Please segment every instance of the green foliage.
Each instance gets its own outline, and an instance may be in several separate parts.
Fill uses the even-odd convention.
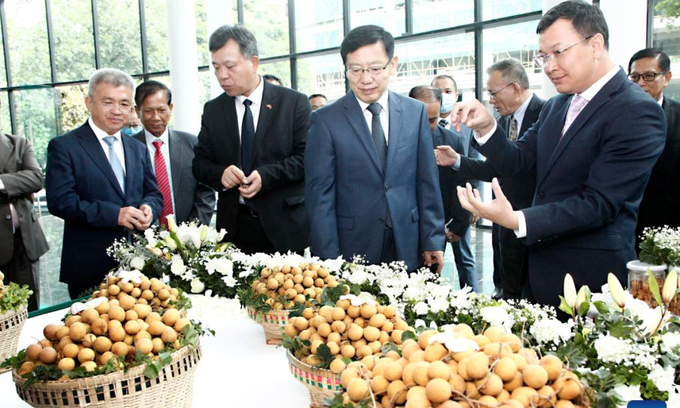
[[[18,283],[10,282],[10,284],[0,288],[0,315],[12,311],[17,311],[22,305],[26,306],[28,302],[28,298],[34,293],[28,288],[28,285],[19,286]]]
[[[19,370],[24,361],[26,361],[26,357],[25,350],[20,350],[17,355],[9,357],[0,364],[0,368],[10,369],[15,370]]]
[[[297,358],[301,360],[311,354],[310,345],[312,344],[307,340],[302,340],[298,337],[291,338],[284,333],[282,335],[282,343],[277,347],[282,347],[288,350]]]
[[[318,365],[319,368],[328,369],[331,363],[335,358],[335,357],[331,352],[329,347],[325,344],[322,344],[317,347],[317,351],[316,355],[322,360]]]
[[[658,283],[653,273],[648,268],[647,272],[648,278],[649,288],[653,296],[657,303],[658,304],[663,304],[662,300]]]
[[[324,289],[321,295],[321,304],[324,305],[334,307],[339,300],[341,296],[349,294],[358,295],[360,292],[359,288],[355,286],[351,287],[346,284],[341,284],[333,288],[329,287]]]

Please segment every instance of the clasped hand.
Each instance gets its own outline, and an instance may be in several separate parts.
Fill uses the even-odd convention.
[[[131,230],[133,229],[137,229],[141,231],[145,230],[149,228],[153,219],[153,211],[148,205],[144,204],[138,208],[132,207],[124,207],[119,210],[118,225],[123,226]]]
[[[262,181],[258,171],[256,169],[246,177],[243,171],[234,165],[231,165],[224,170],[221,180],[223,186],[228,189],[238,186],[241,195],[245,198],[249,199],[254,197],[262,189]]]

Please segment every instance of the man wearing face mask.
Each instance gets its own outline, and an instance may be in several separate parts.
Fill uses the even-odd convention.
[[[460,132],[451,126],[450,115],[457,100],[459,95],[455,80],[450,75],[439,75],[433,79],[431,85],[441,91],[442,97],[440,112],[439,125],[455,134],[457,138],[461,139],[463,150],[460,154],[478,159],[482,157],[476,150],[470,148],[470,140],[471,130],[462,125]],[[462,236],[455,236],[451,237],[447,236],[447,240],[451,245],[461,285],[467,283],[476,292],[478,289],[478,283],[475,258],[470,245],[471,238],[470,233],[471,229],[469,227]],[[472,181],[476,189],[481,189],[481,182],[476,181]],[[471,215],[470,223],[474,224],[477,219]],[[496,286],[501,287],[499,274],[498,282]],[[496,285],[496,278],[494,273],[494,282]]]
[[[141,121],[135,109],[132,109],[129,120],[125,127],[121,129],[121,134],[128,136],[133,136],[140,132],[144,129]]]

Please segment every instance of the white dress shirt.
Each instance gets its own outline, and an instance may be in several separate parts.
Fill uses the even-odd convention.
[[[517,139],[521,138],[520,130],[522,127],[523,119],[530,103],[533,97],[533,93],[530,93],[529,97],[523,102],[511,116],[516,120],[517,124]]]
[[[379,116],[381,124],[386,140],[386,144],[389,144],[389,112],[388,99],[389,92],[385,91],[383,95],[379,99],[376,103],[382,106],[382,110]],[[372,135],[372,125],[373,115],[368,109],[369,104],[364,102],[357,98],[357,100],[361,108],[366,121],[368,126],[369,131]]]
[[[105,131],[97,127],[91,117],[88,120],[88,122],[98,140],[108,160],[110,161],[109,154],[109,146],[104,139],[105,137],[112,136],[117,140],[114,142],[113,147],[114,151],[118,158],[123,168],[123,170],[126,174],[126,165],[125,160],[124,149],[122,145],[121,135],[120,131],[118,131],[112,135],[107,134]]]

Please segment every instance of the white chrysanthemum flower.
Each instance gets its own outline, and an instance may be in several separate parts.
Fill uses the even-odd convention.
[[[356,285],[361,285],[367,282],[368,280],[369,275],[365,270],[361,269],[355,269],[351,275],[347,277],[347,280]]]
[[[622,364],[630,353],[631,349],[630,345],[624,340],[608,335],[601,335],[594,343],[594,347],[598,354],[599,359],[605,362],[610,362],[618,364]]]
[[[630,386],[622,384],[618,384],[614,387],[614,391],[620,396],[621,400],[621,404],[619,404],[617,408],[627,408],[628,402],[642,399],[639,385],[634,386]]]
[[[171,267],[170,269],[173,274],[178,276],[183,275],[186,271],[186,267],[182,258],[180,255],[173,255],[171,259]]]
[[[136,256],[132,258],[130,262],[130,266],[134,269],[141,270],[143,269],[145,265],[145,261],[142,257],[138,256]]]
[[[503,307],[495,306],[491,306],[489,307],[485,307],[480,310],[480,313],[483,319],[488,322],[492,326],[503,327],[509,332],[514,324],[514,320],[509,314]]]
[[[535,322],[530,328],[530,332],[536,341],[540,344],[550,344],[548,343],[558,344],[565,343],[573,337],[573,330],[574,324],[573,320],[563,323],[556,319],[542,319]]]
[[[429,308],[426,302],[419,302],[415,304],[414,308],[414,312],[418,315],[427,315]]]
[[[449,302],[447,298],[448,297],[443,296],[442,297],[438,297],[432,298],[428,302],[431,309],[434,313],[437,313],[442,312],[447,310],[449,306]]]
[[[354,295],[344,295],[340,297],[340,300],[349,299],[352,306],[360,306],[364,304],[368,304],[374,306],[377,304],[374,297],[370,294],[365,292],[361,292],[358,296]]]
[[[202,293],[205,289],[205,284],[199,279],[201,278],[194,278],[191,282],[191,292],[194,293]]]
[[[676,332],[668,332],[661,336],[662,342],[661,349],[663,353],[671,353],[673,352],[680,353],[680,333]]]
[[[656,363],[648,375],[648,379],[651,380],[660,391],[671,392],[674,390],[674,385],[675,369],[672,367],[664,367]]]
[[[224,276],[222,279],[225,284],[229,287],[234,287],[236,284],[236,280],[232,277],[234,276]]]

